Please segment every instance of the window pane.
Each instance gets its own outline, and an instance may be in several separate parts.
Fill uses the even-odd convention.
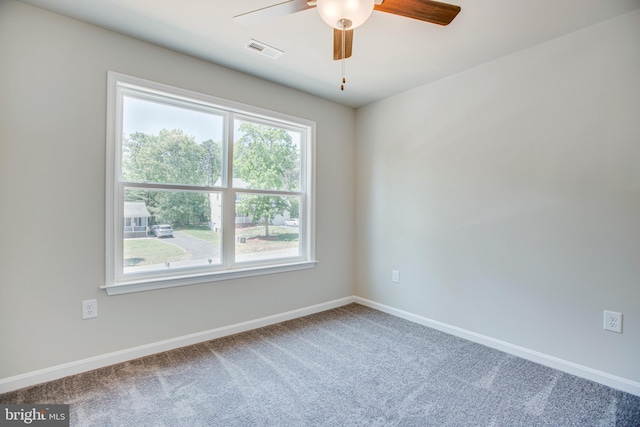
[[[311,268],[314,263],[314,223],[298,222],[314,217],[314,123],[310,121],[183,90],[141,79],[108,72],[109,88],[107,122],[110,126],[107,156],[106,283],[110,294],[288,270]]]
[[[163,191],[128,188],[125,191],[124,209],[123,264],[125,274],[189,267],[202,267],[221,264],[221,233],[220,224],[222,208],[220,193],[211,193],[176,191]]]
[[[300,166],[301,154],[300,149],[301,133],[262,124],[247,121],[235,120],[234,125],[234,131],[235,139],[233,151],[233,187],[240,188],[271,190],[300,191]]]
[[[126,181],[180,184],[186,185],[213,186],[220,176],[222,167],[222,154],[223,116],[208,112],[125,96],[123,102],[122,179]]]
[[[245,262],[268,259],[294,257],[299,256],[300,252],[299,237],[299,215],[300,197],[294,196],[274,196],[250,194],[239,194],[236,201],[235,258],[237,262]]]

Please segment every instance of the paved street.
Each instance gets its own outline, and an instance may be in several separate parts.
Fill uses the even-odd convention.
[[[174,238],[161,238],[164,242],[172,244],[185,250],[191,254],[190,260],[206,260],[210,258],[214,260],[214,264],[220,261],[220,248],[215,246],[211,243],[188,235],[179,231],[174,231]]]

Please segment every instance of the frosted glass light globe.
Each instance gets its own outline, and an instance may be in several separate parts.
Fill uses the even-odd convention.
[[[370,16],[374,8],[374,0],[317,0],[317,8],[320,15],[327,24],[338,29],[352,29],[357,27],[364,23]]]

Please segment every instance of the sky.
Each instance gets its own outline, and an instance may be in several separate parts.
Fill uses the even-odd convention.
[[[138,132],[157,135],[161,129],[169,130],[178,129],[190,136],[194,136],[197,143],[210,139],[214,141],[222,141],[223,123],[223,117],[208,113],[185,108],[171,106],[130,97],[124,97],[123,132],[127,136],[134,132]]]
[[[185,134],[195,137],[195,142],[200,143],[210,139],[217,143],[223,141],[224,120],[223,116],[212,113],[181,107],[125,96],[123,102],[123,132],[126,137],[135,132],[157,135],[163,129],[171,130],[176,129],[182,130]],[[288,131],[294,143],[299,146],[301,136],[299,132]],[[241,133],[237,129],[241,121],[236,120],[235,139],[241,137]]]

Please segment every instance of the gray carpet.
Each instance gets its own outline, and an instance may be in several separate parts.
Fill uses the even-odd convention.
[[[124,363],[1,395],[0,403],[70,403],[71,425],[92,426],[491,426],[640,426],[640,397],[619,391],[397,318],[357,304],[340,308],[248,332]]]

